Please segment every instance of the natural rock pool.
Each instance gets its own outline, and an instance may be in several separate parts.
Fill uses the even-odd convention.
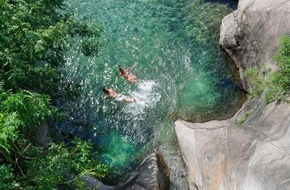
[[[79,18],[86,22],[97,20],[104,29],[101,38],[103,45],[98,57],[89,59],[74,52],[68,52],[66,59],[67,63],[63,69],[64,80],[69,81],[76,89],[78,96],[58,105],[68,113],[67,120],[58,126],[59,134],[68,133],[90,139],[96,145],[101,161],[110,167],[110,175],[105,181],[112,184],[116,184],[125,179],[137,167],[144,157],[159,148],[165,152],[169,166],[174,174],[181,170],[176,163],[181,161],[171,157],[178,157],[177,144],[173,126],[174,119],[180,118],[191,121],[201,121],[228,118],[239,108],[244,99],[239,87],[234,68],[228,62],[218,44],[220,23],[223,17],[233,10],[223,5],[208,3],[202,1],[178,0],[92,0],[84,1],[70,0],[67,5],[75,11]],[[121,94],[135,98],[138,102],[129,104],[105,99],[102,91],[103,87],[111,87]],[[118,75],[118,65],[129,67],[135,63],[138,64],[130,71],[139,77],[138,84],[129,84],[122,78],[116,79]],[[173,182],[177,189],[181,189],[179,182]],[[178,175],[175,180],[178,181]]]

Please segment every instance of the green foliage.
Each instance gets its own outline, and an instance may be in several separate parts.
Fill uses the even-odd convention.
[[[281,96],[281,95],[284,91],[283,87],[275,82],[281,77],[281,73],[275,72],[277,71],[271,72],[269,72],[270,70],[266,68],[262,68],[259,70],[255,67],[251,68],[247,68],[245,72],[245,76],[249,81],[251,89],[250,88],[250,93],[251,94],[247,95],[249,99],[251,99],[261,95],[263,95],[263,100],[267,103],[268,103],[275,100]]]
[[[101,45],[100,43],[93,38],[85,38],[80,44],[80,49],[85,56],[90,56],[95,54],[98,53],[99,49],[99,48]]]
[[[244,112],[242,116],[237,120],[236,121],[235,123],[238,124],[243,124],[248,118],[251,112],[249,111],[245,111],[247,112]]]
[[[18,189],[16,188],[20,186],[19,185],[14,179],[13,170],[11,166],[12,165],[8,165],[4,164],[5,165],[0,165],[0,189],[11,190]]]
[[[276,76],[273,80],[277,85],[281,85],[288,93],[290,89],[290,37],[283,35],[280,41],[280,46],[278,52],[278,56],[277,54],[274,58],[277,62],[277,64],[278,68]]]
[[[97,155],[93,151],[92,144],[84,140],[83,140],[77,138],[73,140],[72,145],[66,146],[62,143],[58,145],[52,144],[49,148],[47,155],[44,155],[42,149],[39,148],[37,149],[39,156],[28,163],[30,167],[30,169],[27,174],[27,179],[33,179],[26,184],[27,188],[36,188],[41,190],[44,189],[55,189],[57,185],[61,184],[65,184],[76,187],[79,189],[84,189],[83,184],[79,179],[79,177],[84,176],[104,177],[108,171],[105,166],[97,162]],[[34,152],[36,149],[34,146]],[[68,176],[65,178],[64,176]]]
[[[73,47],[81,51],[86,55],[96,55],[100,46],[98,39],[102,28],[95,26],[88,26],[75,20],[72,14],[67,14],[66,11],[56,11],[55,7],[61,7],[64,1],[55,1],[41,0],[35,1],[23,0],[21,1],[0,1],[1,12],[0,21],[1,25],[0,30],[0,78],[3,82],[4,89],[11,89],[15,90],[24,89],[28,89],[49,94],[52,94],[55,88],[55,83],[58,81],[59,75],[58,67],[63,64],[64,53],[68,48]],[[91,43],[85,43],[82,49],[82,38],[87,37]]]
[[[278,83],[277,84],[277,79],[278,81],[280,77],[281,79],[281,73],[275,71],[269,74],[267,82],[265,86],[266,86],[264,93],[264,99],[266,103],[269,103],[283,97],[283,95],[285,92],[285,90],[283,86]]]
[[[77,177],[89,175],[98,177],[102,177],[107,173],[107,169],[96,161],[96,153],[92,153],[92,145],[86,141],[78,139],[74,140],[72,145],[67,147],[62,143],[61,145],[52,144],[49,148],[48,154],[44,156],[42,148],[38,148],[31,145],[29,141],[29,135],[36,127],[45,122],[45,119],[51,115],[55,110],[51,105],[50,100],[47,96],[27,91],[19,91],[18,93],[6,92],[0,89],[0,163],[2,166],[0,172],[4,177],[0,178],[0,187],[5,187],[9,189],[14,189],[21,181],[21,186],[27,186],[27,189],[55,189],[57,184],[69,184],[80,188],[84,184]],[[17,170],[21,171],[21,175],[17,177],[24,176],[19,183],[15,182],[14,169],[7,165],[14,163],[17,165]],[[72,178],[64,179],[64,172],[66,169]],[[15,161],[12,156],[15,156]]]
[[[259,96],[263,92],[265,87],[264,78],[261,73],[258,69],[257,67],[254,67],[246,69],[245,73],[244,73],[246,78],[248,79],[251,87],[251,91],[249,97],[249,98],[253,98]]]
[[[18,129],[20,126],[21,122],[17,117],[16,113],[9,114],[5,113],[0,113],[0,162],[1,162],[5,160],[12,160],[11,155],[13,147],[13,144],[17,139],[19,135],[17,134],[19,133]]]
[[[106,168],[96,163],[91,144],[85,141],[77,140],[70,146],[52,144],[49,148],[49,154],[44,155],[42,149],[33,146],[32,140],[35,130],[57,111],[52,104],[52,100],[55,96],[58,82],[61,76],[59,68],[64,62],[64,55],[69,48],[73,48],[89,56],[96,56],[100,47],[99,36],[102,29],[96,25],[87,25],[76,20],[73,14],[62,7],[64,0],[0,0],[0,115],[0,189],[22,189],[24,185],[29,189],[55,189],[57,183],[65,183],[80,187],[82,183],[76,177],[83,175],[90,175],[101,177],[106,173]],[[72,175],[70,181],[63,178],[65,169]]]
[[[54,38],[59,37],[60,41],[61,42],[65,35],[58,30],[56,30],[61,28],[58,23],[54,22],[53,19],[49,17],[49,14],[53,14],[57,15],[53,9],[43,5],[42,1],[37,1],[33,3],[29,1],[1,1],[0,5],[2,9],[0,18],[2,25],[0,32],[2,37],[0,42],[2,47],[0,48],[1,78],[3,80],[5,89],[11,88],[16,90],[21,88],[28,89],[41,90],[46,91],[44,87],[42,90],[40,85],[47,79],[53,79],[49,75],[44,72],[38,73],[34,69],[46,66],[47,69],[56,72],[55,65],[57,64],[56,57],[61,57],[61,54],[53,54],[53,58],[48,58],[46,50],[51,50],[50,52],[57,50],[61,47],[61,43],[54,43],[47,34],[49,33],[55,36]],[[51,90],[49,80],[47,80],[47,89]],[[41,66],[40,63],[44,63]]]
[[[44,123],[47,118],[52,115],[52,114],[55,110],[56,109],[52,107],[49,97],[45,95],[41,95],[36,93],[32,93],[28,91],[21,91],[15,94],[9,93],[6,94],[6,97],[7,98],[3,98],[1,103],[0,101],[1,110],[7,113],[17,113],[18,117],[21,122],[23,126],[30,126],[30,128],[36,127]],[[2,94],[2,96],[5,96],[5,95]]]
[[[257,96],[263,93],[265,102],[268,103],[274,101],[278,99],[286,100],[289,94],[290,90],[290,37],[283,35],[280,41],[280,46],[278,50],[278,54],[274,58],[277,62],[278,69],[276,71],[270,72],[266,70],[261,69],[260,71],[256,68],[248,68],[245,72],[245,77],[248,78],[251,85],[251,95],[248,97],[252,98]]]
[[[34,129],[45,121],[55,110],[51,105],[50,100],[47,96],[37,94],[26,91],[21,91],[17,93],[8,92],[4,92],[0,86],[0,148],[0,161],[7,160],[11,161],[11,154],[13,151],[12,145],[17,141],[20,136],[20,131],[22,135],[26,136]]]

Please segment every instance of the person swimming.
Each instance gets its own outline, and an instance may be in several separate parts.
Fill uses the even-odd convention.
[[[135,62],[135,64],[128,68],[127,70],[122,67],[119,65],[118,67],[120,72],[119,76],[123,77],[126,81],[133,83],[136,83],[137,81],[137,77],[133,74],[129,73],[128,70],[132,68],[137,64]]]
[[[133,98],[129,98],[121,94],[119,94],[114,90],[111,88],[103,88],[103,92],[106,94],[106,98],[111,99],[115,99],[116,101],[130,103],[135,102],[137,101]]]

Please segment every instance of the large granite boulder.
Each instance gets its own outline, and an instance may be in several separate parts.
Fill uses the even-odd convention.
[[[87,187],[92,189],[105,190],[169,190],[170,182],[170,171],[162,155],[158,153],[153,153],[144,159],[144,160],[136,171],[132,175],[127,181],[119,186],[110,186],[106,185],[94,178],[87,176],[80,177],[81,180],[85,182]]]
[[[121,190],[169,190],[170,180],[169,182],[170,176],[170,171],[162,155],[160,154],[155,154],[155,153],[148,156],[130,178],[123,184],[116,189]]]
[[[182,154],[188,169],[188,181],[191,190],[199,189],[212,190],[280,190],[290,189],[290,132],[289,128],[290,124],[290,106],[284,102],[278,105],[272,103],[265,107],[261,107],[257,106],[252,112],[251,117],[247,118],[243,125],[235,124],[239,118],[243,117],[242,111],[237,113],[236,117],[229,120],[217,121],[212,121],[204,123],[191,123],[180,120],[176,121],[175,128]]]
[[[175,128],[182,154],[188,169],[188,181],[191,190],[201,189],[208,190],[280,190],[290,189],[290,132],[289,128],[290,124],[290,105],[286,103],[274,102],[268,105],[264,105],[259,96],[256,99],[246,102],[234,117],[228,120],[216,121],[212,121],[204,123],[191,123],[179,120],[175,124]],[[274,69],[276,68],[275,61],[271,58],[276,54],[281,36],[285,34],[290,35],[290,0],[239,0],[238,10],[225,17],[222,22],[221,29],[220,44],[230,56],[239,69],[244,88],[248,88],[247,81],[243,77],[243,73],[244,69],[255,66],[259,68],[264,64]]]
[[[276,53],[281,36],[285,34],[290,35],[290,0],[240,0],[239,2],[238,9],[223,19],[221,27],[220,40],[220,44],[230,56],[237,65],[240,71],[241,78],[245,88],[248,88],[247,82],[243,77],[243,69],[255,66],[260,66],[264,64],[268,65],[272,69],[276,69],[275,63],[272,58]]]

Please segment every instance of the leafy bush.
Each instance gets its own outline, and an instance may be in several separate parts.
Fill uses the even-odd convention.
[[[264,91],[265,85],[264,79],[262,75],[258,69],[259,68],[254,67],[252,68],[250,68],[246,69],[245,73],[244,73],[246,78],[247,78],[249,82],[251,87],[251,91],[249,95],[249,98],[251,98],[255,97],[259,95]]]
[[[11,155],[13,147],[13,144],[17,139],[19,135],[18,133],[19,133],[18,129],[20,126],[21,122],[17,117],[16,113],[8,114],[4,113],[0,113],[0,162],[7,160],[12,161]]]
[[[9,165],[3,164],[5,165],[0,165],[0,189],[11,190],[17,189],[18,186],[19,188],[19,184],[15,181],[13,173],[13,168]]]
[[[98,38],[101,31],[101,27],[90,27],[83,23],[78,22],[74,19],[73,15],[64,11],[57,11],[54,7],[60,7],[64,0],[54,1],[42,0],[32,1],[24,0],[22,1],[0,1],[1,12],[0,21],[0,79],[3,83],[4,89],[11,89],[16,90],[23,89],[27,89],[48,94],[52,94],[55,89],[55,85],[59,78],[59,74],[58,67],[63,64],[64,53],[68,48],[73,47],[81,51],[86,55],[96,55],[99,47]],[[85,37],[94,42],[94,44],[87,43],[82,46],[82,38]]]
[[[84,140],[79,139],[75,138],[70,146],[65,146],[64,143],[58,144],[60,145],[53,144],[49,147],[47,155],[44,155],[42,148],[38,148],[34,147],[33,151],[38,151],[39,156],[28,163],[30,169],[27,174],[27,178],[33,179],[26,184],[28,189],[28,187],[40,189],[54,189],[57,185],[64,184],[76,187],[79,189],[84,189],[83,184],[79,179],[79,177],[84,176],[104,177],[108,171],[105,166],[97,162],[97,154],[93,152],[92,144]]]
[[[264,99],[266,103],[268,103],[278,99],[286,100],[289,94],[290,90],[290,37],[283,35],[280,41],[280,44],[277,55],[273,57],[277,62],[278,69],[272,72],[268,72],[268,70],[259,70],[256,68],[249,68],[245,71],[245,75],[249,80],[251,87],[251,95],[248,97],[252,98],[264,93]]]
[[[3,100],[2,98],[2,102],[0,102],[1,108],[1,110],[7,113],[17,113],[18,119],[21,120],[21,124],[24,126],[30,126],[30,130],[44,123],[47,118],[52,115],[52,114],[55,110],[55,108],[51,105],[51,101],[49,97],[45,95],[41,95],[36,93],[34,93],[27,91],[18,91],[20,92],[14,94],[12,93],[7,93],[4,95],[2,92],[2,96],[7,96]]]
[[[282,86],[288,93],[290,89],[290,37],[286,35],[283,35],[280,41],[280,45],[278,50],[278,54],[273,58],[277,61],[278,70],[277,71],[276,77],[273,78],[273,82],[280,86]]]
[[[45,122],[45,120],[56,110],[52,106],[50,100],[47,96],[37,94],[26,91],[19,91],[18,93],[4,92],[0,87],[0,149],[0,161],[7,160],[11,160],[10,156],[13,151],[12,145],[17,146],[13,143],[20,138],[20,134],[27,137],[30,132],[36,129],[36,127]]]
[[[57,111],[53,106],[52,101],[55,96],[59,79],[61,77],[59,68],[64,62],[64,54],[71,47],[89,56],[96,56],[100,47],[98,39],[101,31],[101,27],[94,25],[89,26],[76,20],[72,13],[62,7],[64,0],[0,0],[0,106],[0,189],[43,189],[55,189],[58,183],[65,183],[80,186],[76,177],[83,175],[90,175],[101,177],[106,173],[106,168],[96,163],[91,144],[85,141],[77,140],[70,146],[52,144],[49,148],[48,154],[44,155],[44,150],[33,146],[32,137],[36,129]],[[72,175],[71,182],[63,177],[65,168]]]

